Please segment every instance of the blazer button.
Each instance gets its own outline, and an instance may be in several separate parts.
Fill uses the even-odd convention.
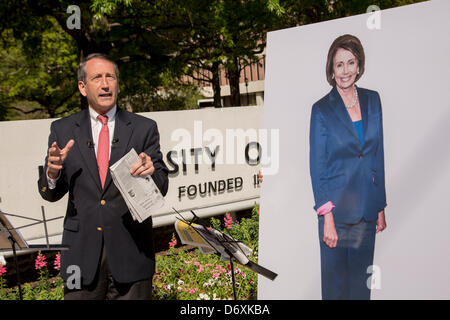
[[[106,201],[105,200],[101,200],[100,203],[103,207],[106,203]]]
[[[102,228],[101,227],[97,227],[98,232],[99,231],[102,231]]]

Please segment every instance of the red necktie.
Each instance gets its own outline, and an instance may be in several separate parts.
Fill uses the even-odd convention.
[[[98,142],[97,157],[97,161],[99,172],[102,188],[104,187],[105,180],[107,175],[109,162],[109,130],[107,124],[108,120],[107,116],[98,115],[98,119],[102,122],[102,127],[99,136]]]

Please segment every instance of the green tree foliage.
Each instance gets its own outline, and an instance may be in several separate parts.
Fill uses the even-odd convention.
[[[266,45],[266,41],[265,36],[268,31],[274,30],[278,26],[279,14],[281,7],[277,7],[277,2],[274,1],[268,2],[264,0],[240,1],[227,0],[222,2],[223,7],[222,14],[223,28],[222,33],[225,59],[222,63],[227,71],[227,77],[230,83],[231,99],[232,105],[237,106],[241,105],[239,87],[241,70],[246,66],[259,61]],[[275,6],[272,10],[270,5]]]
[[[191,0],[179,1],[175,0],[151,1],[152,5],[145,1],[133,0],[95,0],[92,7],[98,20],[107,17],[108,21],[118,13],[137,6],[141,15],[134,20],[137,24],[150,26],[159,34],[163,34],[166,41],[176,44],[172,49],[172,62],[177,70],[197,80],[210,83],[214,92],[214,105],[220,108],[220,69],[224,69],[231,85],[232,105],[240,105],[239,83],[241,70],[247,65],[259,60],[265,46],[265,33],[274,29],[277,24],[277,18],[284,12],[277,0],[249,0],[245,1],[227,0]],[[165,17],[159,24],[156,17]],[[144,19],[151,16],[151,21]]]
[[[28,33],[22,34],[23,39],[14,38],[14,31],[10,29],[4,29],[1,34],[0,45],[0,119],[15,119],[53,117],[63,116],[77,110],[79,106],[78,90],[75,82],[77,63],[76,48],[72,39],[59,27],[54,19],[49,18],[46,22],[47,28],[42,30],[40,42],[35,52],[31,51],[28,42],[31,37]]]
[[[0,119],[8,119],[33,117],[60,116],[73,110],[73,100],[67,96],[66,90],[61,90],[61,85],[67,82],[73,90],[78,108],[86,107],[86,101],[77,93],[76,68],[79,61],[90,53],[97,52],[107,53],[119,63],[121,92],[118,103],[126,105],[129,110],[142,111],[181,109],[197,107],[193,97],[199,96],[196,88],[176,81],[181,69],[173,58],[177,42],[172,40],[175,33],[184,26],[177,27],[177,19],[162,14],[168,5],[165,1],[148,2],[138,1],[128,7],[126,1],[117,1],[115,13],[110,16],[95,13],[96,1],[77,1],[81,14],[81,29],[71,29],[67,27],[67,19],[71,16],[66,11],[72,1],[23,0],[19,2],[6,0],[0,4],[0,29],[2,36],[2,61],[10,64],[2,64]],[[22,78],[19,66],[31,65],[22,72],[27,72],[27,78]],[[103,1],[105,7],[100,7],[100,12],[108,12],[108,1]],[[50,45],[62,50],[50,50]],[[58,69],[54,65],[54,61],[58,62]],[[16,73],[16,77],[10,77],[11,73]],[[41,78],[45,75],[46,82]]]

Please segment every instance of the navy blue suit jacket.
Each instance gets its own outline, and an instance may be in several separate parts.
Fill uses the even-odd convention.
[[[315,211],[330,200],[334,205],[333,214],[335,222],[352,224],[359,222],[363,217],[367,221],[372,221],[377,219],[379,211],[385,208],[386,204],[385,185],[383,139],[382,112],[379,94],[375,91],[361,88],[357,88],[362,118],[365,143],[363,147],[357,132],[348,113],[341,97],[335,86],[328,94],[314,104],[312,108],[310,128],[310,171],[315,202]]]
[[[40,195],[48,201],[58,201],[68,192],[69,196],[65,219],[62,244],[69,246],[69,250],[61,252],[61,275],[65,281],[72,274],[67,274],[67,266],[76,265],[81,269],[82,283],[86,285],[92,282],[96,273],[104,242],[109,268],[115,280],[122,283],[132,282],[149,278],[154,274],[155,264],[152,230],[152,219],[150,218],[141,223],[134,221],[124,200],[114,183],[108,170],[104,188],[101,185],[93,142],[89,110],[86,109],[74,115],[54,121],[51,125],[49,140],[49,148],[54,140],[62,149],[71,138],[76,141],[66,159],[55,189],[49,190],[46,173],[47,169],[47,159],[46,157],[44,170],[38,182]],[[159,141],[159,133],[155,121],[118,108],[115,121],[114,142],[111,147],[110,166],[133,148],[138,154],[144,152],[151,157],[155,170],[152,177],[163,195],[167,194],[168,184],[168,170],[163,161]]]

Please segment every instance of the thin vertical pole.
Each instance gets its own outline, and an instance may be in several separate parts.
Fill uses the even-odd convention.
[[[47,248],[51,247],[49,245],[49,240],[47,226],[46,216],[45,215],[44,206],[41,206],[41,208],[43,219],[45,233],[46,241]]]
[[[237,300],[236,287],[235,279],[234,266],[231,255],[230,256],[230,262],[232,278],[232,282],[233,290],[234,300]]]
[[[19,292],[19,296],[20,300],[23,300],[23,297],[21,287],[20,275],[19,270],[17,257],[15,245],[15,241],[10,237],[9,239],[11,243],[13,252],[14,259],[16,270],[16,278]]]

